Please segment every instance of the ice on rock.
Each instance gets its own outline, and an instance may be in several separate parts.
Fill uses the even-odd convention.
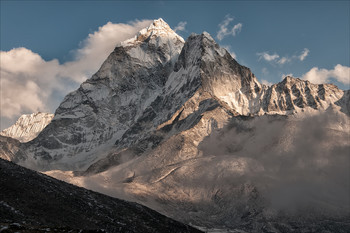
[[[19,118],[15,124],[6,129],[0,132],[0,135],[13,138],[18,140],[21,142],[27,142],[35,138],[51,121],[54,116],[53,114],[47,113],[43,113],[39,112],[37,113],[23,115]]]
[[[163,43],[159,43],[158,45],[160,44],[164,44],[165,40],[163,40],[160,38],[166,38],[174,41],[178,40],[183,43],[185,42],[183,38],[174,32],[165,21],[161,18],[158,19],[153,21],[153,22],[150,26],[139,31],[135,37],[127,40],[123,42],[121,42],[120,46],[132,46],[141,43],[147,39],[150,39],[155,38],[160,40],[157,41],[163,41]]]

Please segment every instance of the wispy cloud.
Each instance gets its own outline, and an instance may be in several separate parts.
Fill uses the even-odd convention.
[[[329,70],[327,69],[319,69],[318,67],[314,67],[307,72],[307,73],[302,76],[302,79],[308,80],[313,83],[317,83],[317,84],[330,82],[332,78],[343,84],[348,85],[350,84],[350,67],[337,64],[334,68]]]
[[[217,37],[220,41],[221,40],[226,36],[230,35],[235,36],[241,31],[242,27],[242,23],[239,23],[235,25],[231,28],[229,28],[229,24],[235,19],[229,15],[226,15],[225,19],[218,25],[220,29],[219,30],[217,33]]]
[[[1,110],[1,128],[7,127],[17,119],[21,114],[39,111],[44,111],[53,112],[63,97],[70,91],[74,90],[82,82],[96,72],[106,58],[113,50],[117,43],[133,37],[140,30],[150,25],[152,21],[147,20],[131,22],[128,24],[114,24],[109,22],[87,37],[81,44],[80,48],[74,51],[75,60],[61,64],[55,59],[46,61],[38,54],[26,48],[15,48],[9,51],[0,51],[1,65],[1,102],[0,106]]]
[[[277,62],[278,64],[282,64],[282,65],[291,61],[292,59],[288,57],[281,57]]]
[[[280,56],[278,54],[274,53],[275,54],[270,54],[267,52],[260,52],[262,53],[257,53],[257,55],[259,58],[259,60],[264,59],[262,60],[269,61],[276,61]]]
[[[182,21],[178,23],[176,27],[175,25],[174,31],[176,32],[181,31],[185,31],[186,30],[185,27],[187,24],[187,22],[183,21]]]
[[[308,55],[310,51],[309,49],[305,48],[304,49],[300,55],[298,57],[300,61],[303,61]]]
[[[310,51],[309,49],[305,48],[304,49],[300,54],[301,55],[285,56],[281,56],[276,53],[270,53],[266,51],[264,52],[257,53],[258,58],[259,62],[260,60],[264,60],[271,63],[272,64],[277,64],[281,65],[292,62],[294,60],[298,60],[303,61],[308,55]]]

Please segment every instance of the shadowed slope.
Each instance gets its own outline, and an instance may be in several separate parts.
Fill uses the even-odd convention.
[[[0,216],[1,222],[27,224],[36,226],[61,227],[66,227],[74,229],[80,229],[93,230],[104,229],[108,232],[200,232],[200,231],[170,219],[148,208],[135,203],[132,203],[109,197],[101,194],[77,187],[19,166],[7,161],[0,159]]]

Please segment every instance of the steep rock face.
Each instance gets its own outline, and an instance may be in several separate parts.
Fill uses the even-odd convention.
[[[145,111],[161,91],[171,71],[184,43],[183,39],[174,32],[170,28],[163,20],[159,19],[154,21],[150,27],[140,31],[136,37],[121,44],[111,53],[98,72],[82,84],[79,89],[67,95],[56,111],[54,119],[42,133],[41,137],[23,146],[24,156],[31,160],[33,167],[39,167],[43,169],[48,169],[52,166],[62,169],[81,169],[103,155],[106,150],[127,131]]]
[[[343,108],[345,113],[349,114],[349,112],[346,108],[344,103],[336,103],[345,96],[345,92],[341,90],[332,84],[313,84],[308,81],[297,79],[287,76],[283,81],[266,89],[264,97],[262,101],[262,110],[266,112],[281,114],[287,114],[294,113],[306,110],[325,110],[329,107],[335,106],[333,107],[339,106],[339,108]]]
[[[8,128],[0,132],[0,135],[13,138],[18,140],[23,143],[23,142],[27,142],[35,138],[51,121],[54,116],[53,114],[47,113],[43,113],[40,112],[31,114],[25,115],[23,115],[17,120],[15,124]]]

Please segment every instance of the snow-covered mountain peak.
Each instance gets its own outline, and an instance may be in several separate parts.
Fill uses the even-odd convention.
[[[163,33],[167,31],[172,31],[172,30],[168,24],[161,18],[158,19],[153,21],[153,22],[147,29],[147,31],[156,31],[163,32]]]
[[[216,60],[216,56],[223,57],[227,53],[225,49],[219,47],[213,38],[206,31],[201,34],[197,34],[193,33],[188,37],[180,55],[176,69],[179,69],[179,66],[183,66],[184,68],[191,65],[199,65],[202,61],[212,61]]]
[[[283,79],[281,83],[284,84],[289,84],[293,85],[294,83],[302,81],[303,82],[310,82],[306,80],[302,80],[298,78],[293,77],[289,75],[287,76]]]
[[[27,142],[35,138],[51,121],[54,115],[49,113],[45,113],[37,112],[39,113],[34,113],[21,116],[14,125],[0,132],[0,135],[13,138],[18,140],[22,142]]]
[[[201,35],[202,35],[202,37],[209,39],[211,41],[215,42],[216,43],[214,39],[212,37],[208,32],[204,31]]]
[[[139,43],[146,42],[154,42],[150,39],[156,39],[158,45],[163,43],[165,38],[166,39],[170,39],[174,41],[180,40],[181,44],[185,42],[183,38],[174,32],[166,22],[161,18],[158,19],[153,21],[151,25],[139,31],[136,36],[121,43],[121,46],[132,46]]]

